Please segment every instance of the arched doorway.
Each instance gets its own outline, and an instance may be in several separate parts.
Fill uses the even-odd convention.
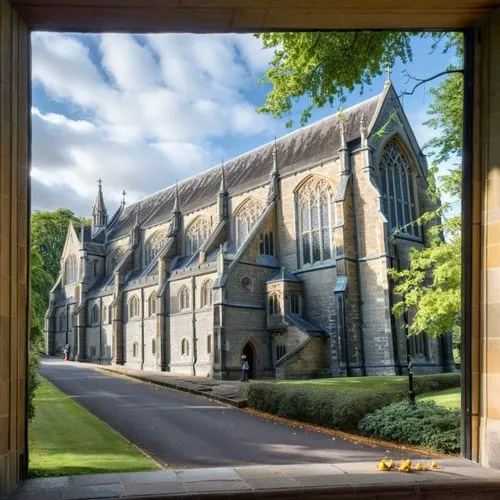
[[[242,356],[245,355],[249,365],[249,378],[252,379],[256,378],[257,369],[256,368],[256,362],[257,360],[255,350],[251,342],[247,342],[242,351]]]

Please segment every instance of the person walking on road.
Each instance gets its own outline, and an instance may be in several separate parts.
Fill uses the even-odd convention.
[[[249,379],[249,364],[245,355],[243,355],[241,359],[242,359],[241,370],[241,381],[248,381]]]

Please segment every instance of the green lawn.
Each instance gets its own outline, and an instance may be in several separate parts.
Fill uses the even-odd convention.
[[[321,388],[328,388],[340,390],[357,391],[365,391],[369,392],[378,391],[391,391],[395,389],[407,390],[408,384],[408,376],[370,376],[368,377],[343,377],[306,380],[280,381],[279,383],[294,386],[307,386]],[[440,379],[444,382],[450,379],[450,374],[434,374],[430,375],[418,375],[414,377],[416,389],[420,387],[428,387],[429,383],[440,384]],[[452,384],[448,383],[448,387],[459,384],[459,374],[452,375],[454,380]],[[425,392],[429,392],[428,388]]]
[[[454,388],[446,390],[423,395],[421,398],[417,398],[421,401],[434,401],[438,405],[443,406],[450,409],[460,409],[461,401],[461,388]]]
[[[157,470],[159,466],[118,433],[97,418],[56,388],[45,379],[41,378],[41,383],[37,391],[35,401],[36,414],[29,426],[29,464],[31,477],[37,477],[118,472],[142,471]]]

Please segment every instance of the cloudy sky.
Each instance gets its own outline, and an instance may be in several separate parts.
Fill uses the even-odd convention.
[[[153,35],[64,35],[52,33],[33,33],[32,37],[33,105],[32,111],[33,135],[32,193],[34,209],[51,210],[66,206],[79,215],[89,215],[95,194],[97,178],[102,178],[105,198],[110,214],[117,209],[123,188],[129,203],[216,164],[223,158],[228,159],[289,132],[281,121],[255,113],[255,108],[263,103],[268,87],[257,82],[263,75],[271,56],[252,35],[201,35],[179,34]],[[422,77],[429,76],[449,65],[449,56],[431,50],[430,42],[419,40],[414,43],[415,60],[407,69],[409,73]],[[414,96],[404,98],[403,104],[421,145],[433,135],[423,124],[430,98],[423,85]],[[362,97],[357,91],[348,97],[347,106],[381,92],[385,76],[380,76]],[[398,92],[406,88],[402,65],[396,65],[391,75]],[[311,122],[338,110],[329,108],[315,112]],[[298,123],[300,107],[292,118]]]

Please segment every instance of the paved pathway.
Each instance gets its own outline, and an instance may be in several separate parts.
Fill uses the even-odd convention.
[[[241,410],[197,396],[105,373],[90,366],[68,363],[57,360],[44,360],[41,373],[59,388],[144,450],[164,466],[180,468],[230,466],[260,464],[327,463],[374,461],[387,454],[386,450],[368,447],[339,439],[333,440],[329,435],[302,430],[286,425],[274,423]]]

